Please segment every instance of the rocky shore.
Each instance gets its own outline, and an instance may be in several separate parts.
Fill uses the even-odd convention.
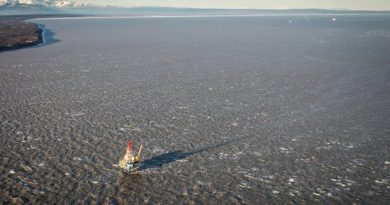
[[[43,30],[39,28],[39,26],[33,23],[27,22],[17,19],[0,19],[0,52],[2,51],[15,49],[27,47],[37,45],[43,42],[42,35]]]
[[[40,18],[63,17],[79,17],[83,15],[61,14],[38,14],[36,15],[20,15],[0,16],[0,52],[33,46],[43,43],[43,31],[37,24],[24,21],[28,19]]]

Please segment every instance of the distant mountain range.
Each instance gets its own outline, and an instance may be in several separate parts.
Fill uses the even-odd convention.
[[[56,8],[64,8],[77,7],[82,6],[82,4],[78,4],[70,0],[0,0],[0,6],[5,7],[11,8],[22,7],[26,8],[31,7],[37,7]]]
[[[27,14],[47,14],[68,13],[73,10],[77,13],[81,13],[78,10],[95,8],[93,9],[101,8],[105,8],[103,7],[90,4],[86,4],[76,3],[70,0],[0,0],[0,15],[4,15]]]
[[[158,7],[138,7],[128,8],[112,6],[101,6],[90,4],[85,4],[77,3],[71,0],[0,0],[0,16],[3,15],[50,14],[65,14],[110,15],[205,15],[252,15],[285,14],[324,14],[347,13],[382,13],[389,14],[389,11],[380,11],[376,12],[368,11],[334,10],[314,9],[301,9],[281,10],[259,9],[208,9],[186,8]]]

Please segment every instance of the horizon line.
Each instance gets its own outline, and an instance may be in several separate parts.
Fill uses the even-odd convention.
[[[109,5],[103,5],[87,4],[83,4],[84,6],[88,6],[88,5],[92,7],[94,6],[99,7],[107,7],[126,8],[130,9],[139,8],[164,8],[185,9],[200,9],[221,10],[276,10],[280,11],[297,10],[314,10],[335,11],[379,11],[377,12],[384,11],[389,11],[390,13],[390,9],[384,9],[386,10],[378,9],[362,9],[342,8],[291,8],[251,8],[243,7],[233,8],[213,7],[190,7],[170,6],[150,6],[152,5],[144,6],[129,6]]]
[[[256,8],[240,7],[234,8],[212,7],[192,7],[170,6],[155,6],[151,5],[141,6],[132,6],[110,5],[98,4],[88,3],[86,3],[75,4],[80,6],[72,7],[65,7],[63,8],[59,7],[55,7],[54,8],[63,9],[69,9],[87,7],[101,7],[129,9],[146,8],[165,8],[170,9],[168,8],[177,9],[199,9],[220,10],[268,10],[281,11],[302,10],[314,10],[331,11],[364,12],[390,12],[390,9],[363,9],[341,8],[303,8],[305,7],[299,8]],[[39,4],[23,4],[23,3],[20,5],[41,5]],[[7,5],[5,4],[1,6],[0,7]],[[54,7],[48,7],[48,8],[52,8]]]

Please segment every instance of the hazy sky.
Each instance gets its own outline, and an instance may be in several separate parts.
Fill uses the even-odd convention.
[[[136,6],[158,6],[181,7],[211,8],[253,8],[276,9],[299,8],[314,8],[337,9],[341,8],[343,9],[347,8],[351,9],[368,10],[390,10],[390,0],[73,0],[76,2],[109,5],[114,5],[131,7]]]

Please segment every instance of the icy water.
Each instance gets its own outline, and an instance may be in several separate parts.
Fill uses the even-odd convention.
[[[390,198],[390,16],[312,16],[185,18],[34,20],[55,33],[56,42],[40,47],[0,53],[0,121],[0,203],[24,204],[203,204],[386,204]],[[145,148],[142,156],[145,161],[139,174],[125,174],[113,166],[124,155],[128,139],[133,140],[137,148],[142,141]]]

